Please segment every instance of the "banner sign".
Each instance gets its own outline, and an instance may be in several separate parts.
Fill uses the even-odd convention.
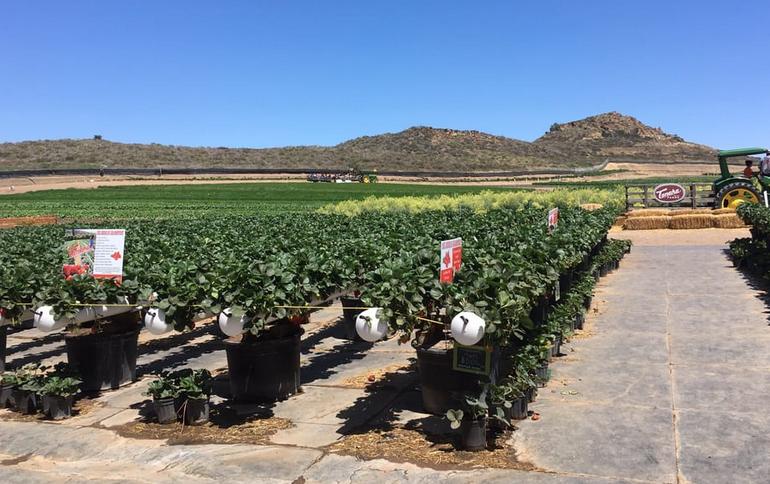
[[[663,203],[676,203],[681,201],[685,198],[686,194],[685,188],[678,184],[670,183],[658,185],[654,188],[654,196],[657,201]]]
[[[557,227],[559,219],[559,208],[552,208],[548,213],[547,225],[549,233],[553,231]]]
[[[460,238],[453,239],[442,241],[440,245],[440,282],[447,284],[452,283],[455,273],[461,268],[462,254],[462,239]]]
[[[62,267],[65,278],[69,279],[75,275],[90,275],[95,278],[112,279],[122,283],[125,236],[125,229],[73,229],[66,234],[70,239],[65,242],[64,247],[69,262]]]

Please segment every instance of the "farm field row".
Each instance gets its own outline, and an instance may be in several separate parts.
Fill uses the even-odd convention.
[[[197,185],[193,184],[183,185],[102,187],[94,189],[77,189],[51,190],[4,196],[0,199],[0,218],[33,215],[56,215],[60,217],[80,219],[113,219],[194,217],[229,214],[282,213],[313,210],[322,206],[346,200],[360,200],[370,197],[426,196],[471,194],[486,191],[506,192],[511,190],[506,188],[441,185],[399,184],[340,184],[299,182],[295,183],[272,183]]]

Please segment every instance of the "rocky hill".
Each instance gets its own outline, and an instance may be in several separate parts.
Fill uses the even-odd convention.
[[[127,144],[101,140],[50,140],[0,144],[0,170],[97,167],[216,167],[295,168],[324,168],[341,169],[351,167],[386,170],[466,171],[521,170],[549,167],[589,166],[610,159],[636,161],[688,161],[713,160],[715,152],[714,148],[687,142],[679,137],[648,126],[631,117],[612,112],[586,118],[582,120],[552,125],[550,131],[533,142],[528,142],[480,132],[424,127],[413,127],[400,132],[356,138],[331,147],[309,146],[258,149],[242,148],[198,148],[152,144]]]
[[[635,118],[615,112],[610,112],[563,124],[553,124],[547,133],[532,144],[545,149],[559,157],[569,157],[575,159],[599,159],[658,160],[694,161],[713,160],[716,155],[716,149],[706,146],[688,142],[679,136],[666,133],[660,128],[655,128],[645,125]]]

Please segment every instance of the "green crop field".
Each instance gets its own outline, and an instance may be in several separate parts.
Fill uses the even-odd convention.
[[[403,184],[256,183],[227,184],[173,185],[103,187],[92,189],[70,189],[41,191],[0,197],[0,218],[30,215],[56,215],[60,217],[82,219],[110,219],[195,217],[226,214],[282,213],[312,210],[327,204],[348,200],[362,200],[369,197],[466,194],[484,191],[511,191],[507,188],[472,186]]]

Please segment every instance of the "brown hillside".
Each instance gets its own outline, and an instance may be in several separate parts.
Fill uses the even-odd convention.
[[[666,133],[661,129],[648,126],[633,117],[614,112],[610,112],[563,124],[554,124],[545,135],[535,140],[534,144],[560,156],[570,156],[579,159],[626,159],[635,161],[652,160],[712,161],[716,155],[716,150],[708,146],[687,142],[679,136]]]
[[[354,167],[363,169],[445,171],[525,170],[549,167],[588,166],[609,159],[632,161],[678,161],[713,160],[715,150],[706,146],[686,142],[679,137],[645,125],[634,118],[616,113],[607,113],[564,124],[554,124],[550,131],[533,143],[480,132],[424,127],[413,127],[400,132],[356,138],[332,147],[308,146],[256,149],[246,148],[198,148],[152,144],[128,144],[99,140],[50,140],[0,144],[0,170],[96,167],[239,167],[270,168],[323,168],[340,169]]]

